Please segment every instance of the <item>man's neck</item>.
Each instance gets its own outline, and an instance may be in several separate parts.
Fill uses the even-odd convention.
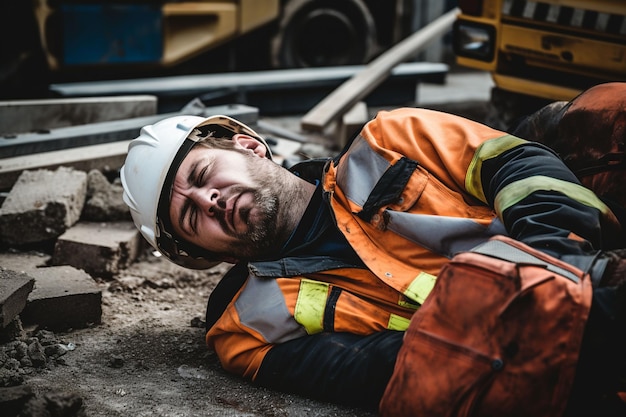
[[[279,219],[283,219],[286,227],[281,238],[281,244],[284,244],[299,224],[315,191],[316,186],[301,178],[288,172],[285,181],[280,198],[281,200],[279,215]]]

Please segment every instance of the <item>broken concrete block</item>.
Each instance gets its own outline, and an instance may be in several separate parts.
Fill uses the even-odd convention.
[[[91,276],[85,272],[69,266],[54,266],[56,267],[40,268],[30,273],[35,279],[35,286],[28,298],[27,304],[20,316],[24,323],[41,325],[52,328],[75,328],[84,327],[92,323],[101,323],[102,309],[101,303],[102,297],[101,291]]]
[[[8,417],[21,415],[20,413],[24,405],[35,396],[31,387],[26,385],[17,385],[19,386],[5,387],[0,388],[0,409],[2,409],[3,415]]]
[[[91,170],[88,175],[87,198],[82,212],[81,219],[87,221],[108,221],[131,220],[129,208],[123,201],[123,189],[121,184],[110,183],[106,176],[99,170]]]
[[[80,221],[57,239],[52,258],[52,265],[70,265],[76,268],[82,269],[94,276],[105,277],[110,277],[129,265],[136,259],[143,243],[141,236],[132,222],[119,222],[97,223]]]
[[[68,228],[78,221],[85,202],[87,183],[87,174],[81,171],[76,171],[70,168],[61,167],[54,171],[45,170],[29,171],[24,171],[20,176],[0,209],[0,241],[10,245],[20,245],[41,242],[55,238],[62,234]]]
[[[27,337],[27,334],[22,325],[21,318],[17,316],[5,327],[0,329],[0,344],[4,344],[9,343],[16,340],[21,340]],[[2,356],[0,353],[0,365],[2,362]],[[0,377],[0,386],[2,386],[2,382]]]
[[[29,275],[2,268],[0,268],[0,327],[4,328],[12,322],[22,311],[26,305],[29,293],[32,291],[35,280]]]
[[[0,133],[5,134],[40,131],[44,129],[52,129],[60,127],[81,125],[106,121],[125,119],[153,115],[157,113],[157,96],[141,95],[127,96],[111,96],[89,97],[57,98],[22,100],[0,101]]]

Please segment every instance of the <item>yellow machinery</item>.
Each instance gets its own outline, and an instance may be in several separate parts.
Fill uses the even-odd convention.
[[[626,0],[545,0],[541,1],[519,0],[459,0],[459,6],[462,11],[454,25],[453,44],[458,63],[464,66],[489,71],[499,92],[520,94],[550,101],[571,99],[583,89],[602,82],[626,80]]]

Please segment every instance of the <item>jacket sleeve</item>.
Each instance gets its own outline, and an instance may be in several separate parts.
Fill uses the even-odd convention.
[[[376,410],[393,370],[404,332],[384,331],[367,336],[363,336],[345,333],[321,333],[296,339],[273,347],[265,357],[254,381],[261,386],[302,395],[325,401]]]
[[[465,195],[468,200],[475,199],[491,207],[498,215],[510,236],[554,256],[586,254],[606,248],[606,243],[616,241],[622,233],[619,223],[610,209],[592,192],[583,186],[555,152],[544,146],[457,116],[421,109],[403,109],[382,114],[364,130],[379,146],[383,155],[384,149],[391,149],[414,160],[451,190]]]
[[[304,336],[278,344],[267,343],[263,337],[252,329],[240,323],[232,303],[246,283],[248,272],[244,263],[232,268],[221,280],[211,294],[207,308],[207,344],[215,350],[224,368],[231,372],[252,379],[256,384],[271,388],[346,405],[376,409],[393,369],[398,351],[402,342],[403,332],[387,330],[366,336],[346,333],[335,333],[327,332]]]
[[[546,147],[537,143],[524,142],[514,147],[483,161],[480,176],[485,199],[497,212],[511,236],[531,246],[555,256],[588,254],[601,249],[607,249],[606,245],[618,238],[620,226],[610,209],[592,192],[581,185],[579,181],[556,154]]]
[[[207,305],[206,322],[206,340],[207,346],[215,351],[224,369],[235,374],[251,379],[259,367],[264,356],[272,345],[265,340],[262,335],[252,329],[241,324],[234,303],[237,296],[245,285],[248,277],[247,267],[245,263],[236,265],[226,273],[212,292]]]

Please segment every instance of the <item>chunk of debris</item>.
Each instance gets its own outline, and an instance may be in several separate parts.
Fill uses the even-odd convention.
[[[35,324],[50,328],[61,329],[86,327],[92,324],[97,324],[101,322],[102,314],[102,293],[91,276],[85,272],[69,266],[55,266],[46,268],[40,268],[30,273],[35,279],[35,287],[29,296],[27,304],[20,317],[24,323]]]
[[[10,245],[21,245],[46,241],[57,237],[79,220],[85,201],[87,186],[87,173],[66,167],[61,167],[54,171],[46,170],[24,171],[20,176],[0,208],[0,240],[4,243]]]
[[[26,333],[22,325],[21,318],[17,316],[5,327],[0,329],[0,344],[9,342],[9,341],[24,337]],[[0,364],[2,361],[0,358]]]
[[[121,368],[123,367],[125,362],[123,357],[122,357],[118,355],[113,355],[109,358],[108,365],[109,366],[113,368]]]
[[[34,285],[35,279],[27,274],[5,269],[0,266],[0,327],[5,328],[20,314],[26,305],[28,297],[32,290]]]
[[[93,169],[88,174],[87,198],[82,213],[81,219],[87,221],[108,221],[131,220],[130,213],[127,205],[123,201],[122,197],[123,193],[123,187],[118,183],[111,183],[103,173],[99,170]]]
[[[34,417],[53,416],[76,417],[83,417],[87,416],[84,406],[83,398],[72,392],[54,391],[38,395],[28,394],[29,387],[22,397],[12,405],[12,409],[8,410],[5,415],[3,408],[3,416],[10,417]]]
[[[141,249],[143,241],[141,236],[132,222],[119,222],[97,223],[80,221],[57,239],[52,258],[52,265],[70,265],[76,268],[82,269],[93,276],[108,278],[129,265],[136,259]]]
[[[27,402],[35,396],[31,387],[26,385],[18,385],[16,386],[0,388],[0,407],[3,411],[3,415],[8,416],[17,416]]]
[[[67,365],[64,356],[70,351],[75,349],[74,343],[67,343],[59,339],[53,332],[46,330],[38,330],[34,335],[28,336],[24,335],[0,345],[0,387],[7,387],[19,385],[24,382],[24,375],[31,375],[35,372],[40,371],[44,371],[58,365]]]

